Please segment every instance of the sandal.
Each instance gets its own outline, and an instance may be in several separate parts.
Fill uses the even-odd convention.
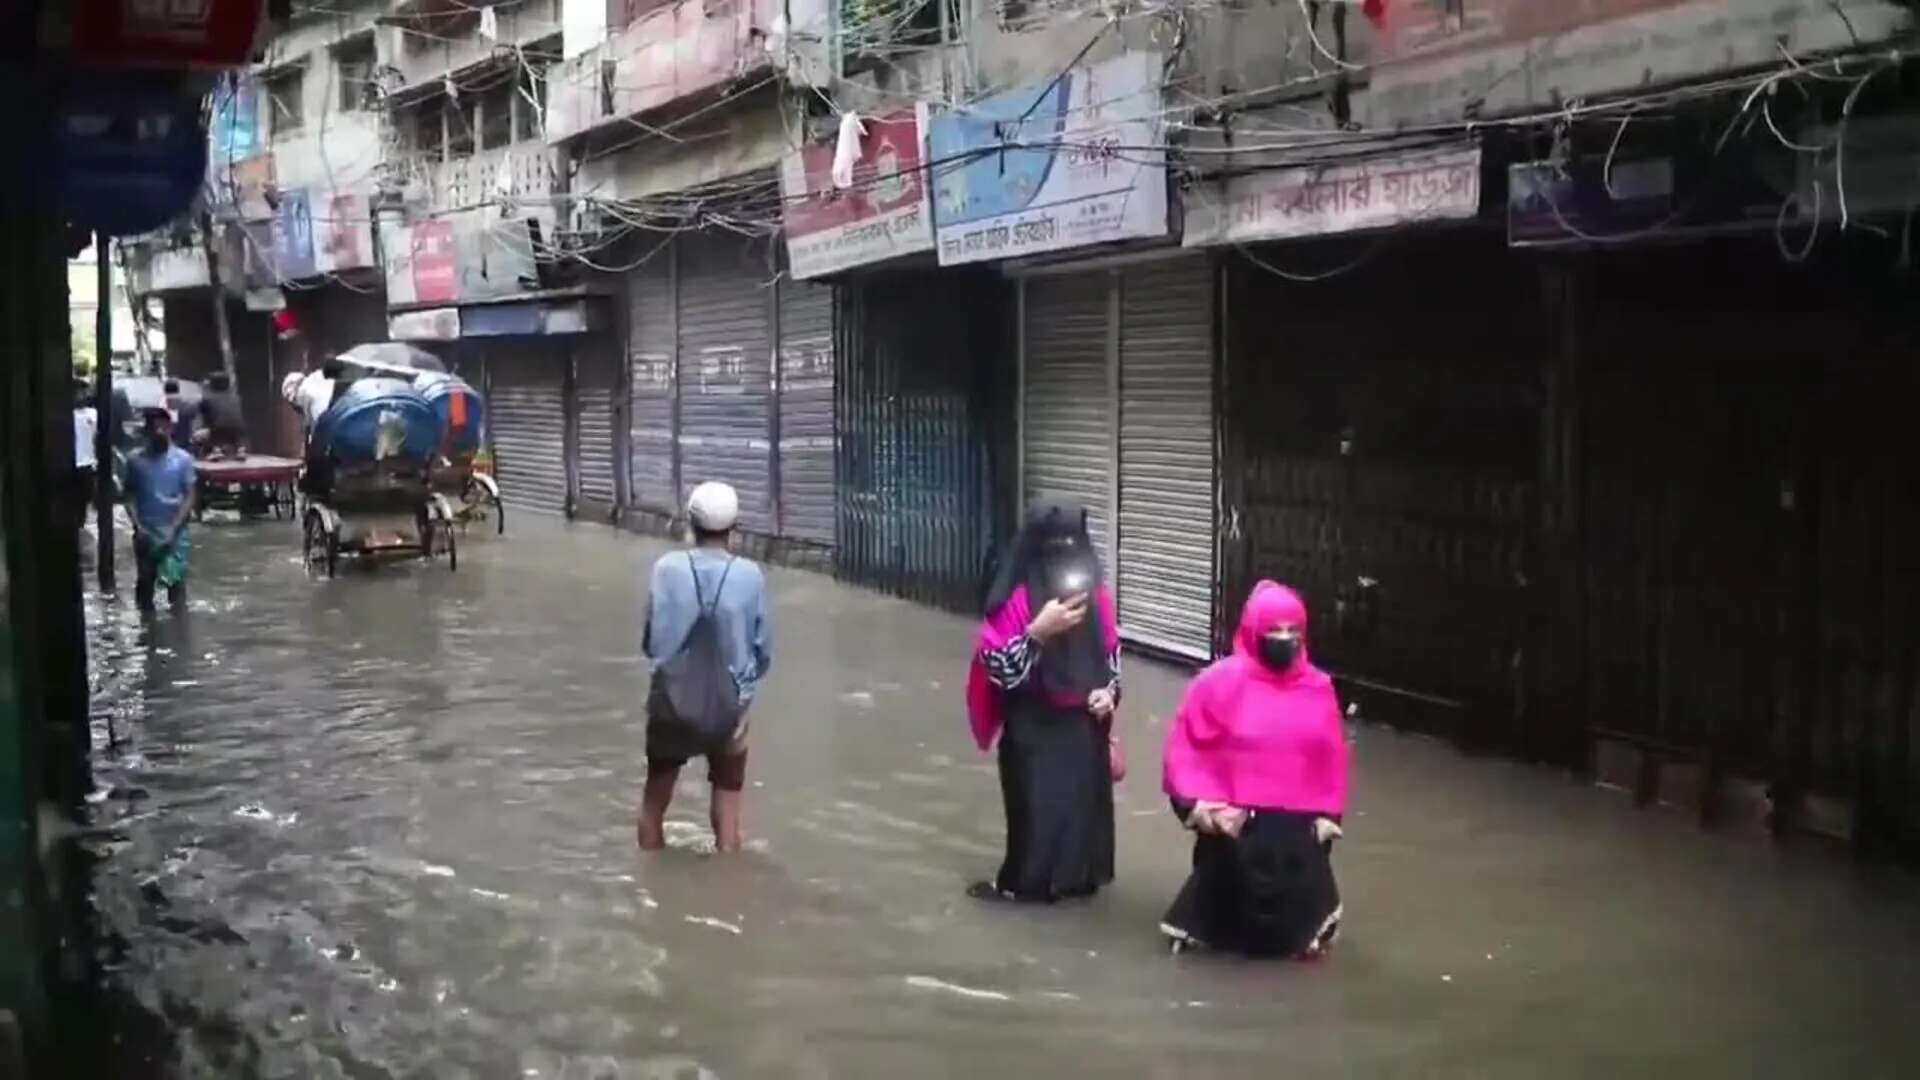
[[[969,885],[965,892],[967,896],[977,900],[989,902],[1011,902],[1014,898],[1013,894],[999,889],[995,883],[991,881],[982,880]]]

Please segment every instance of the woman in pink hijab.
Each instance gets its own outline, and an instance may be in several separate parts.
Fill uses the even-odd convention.
[[[1191,684],[1169,732],[1164,751],[1164,788],[1181,820],[1196,833],[1192,873],[1161,925],[1176,951],[1194,944],[1255,955],[1309,958],[1323,954],[1337,935],[1342,911],[1329,857],[1345,808],[1350,755],[1331,678],[1310,663],[1306,647],[1307,613],[1297,593],[1265,580],[1254,588],[1243,610],[1231,655],[1204,670]]]

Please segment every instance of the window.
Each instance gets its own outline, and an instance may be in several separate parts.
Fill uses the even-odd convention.
[[[480,94],[479,106],[480,120],[479,129],[480,149],[491,150],[507,146],[513,139],[513,108],[518,78],[502,72],[497,78],[498,84]]]
[[[448,102],[445,107],[446,127],[446,155],[448,160],[470,157],[475,149],[477,114],[473,96],[464,96],[457,102]]]
[[[431,163],[437,163],[443,159],[444,147],[444,135],[443,118],[445,110],[444,101],[437,97],[424,102],[409,106],[403,116],[402,127],[411,149]]]
[[[337,67],[338,107],[341,112],[361,111],[371,106],[375,96],[372,79],[375,61],[374,42],[370,35],[345,40],[335,47],[334,54]]]
[[[268,129],[270,137],[276,139],[299,132],[304,127],[304,95],[306,70],[304,65],[296,65],[266,75],[262,80],[268,113]]]

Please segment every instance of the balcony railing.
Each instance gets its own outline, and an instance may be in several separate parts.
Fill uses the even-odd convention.
[[[441,163],[412,163],[411,187],[424,196],[433,211],[459,210],[510,199],[536,207],[547,207],[556,180],[551,150],[542,142],[528,141]]]
[[[771,71],[777,58],[768,49],[768,30],[782,10],[781,0],[684,0],[643,14],[599,46],[549,69],[547,138],[556,143],[621,119],[645,114],[762,71]]]

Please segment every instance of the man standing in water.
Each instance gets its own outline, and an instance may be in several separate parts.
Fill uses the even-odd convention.
[[[153,611],[156,583],[165,587],[175,610],[184,605],[187,546],[186,531],[195,498],[196,469],[191,454],[172,443],[173,420],[167,409],[153,408],[145,413],[145,444],[127,456],[126,486],[131,505],[134,530],[133,544],[137,571],[136,600],[141,612]]]
[[[771,631],[764,578],[759,566],[730,552],[739,509],[736,491],[724,483],[708,482],[695,487],[687,505],[693,546],[660,557],[652,571],[643,649],[655,667],[647,703],[647,777],[637,829],[638,847],[649,852],[665,847],[664,821],[682,766],[694,756],[705,756],[713,791],[710,817],[718,850],[731,853],[741,847],[741,801],[747,758],[747,710],[772,664]],[[702,732],[698,718],[681,716],[672,701],[686,696],[669,692],[668,678],[698,679],[700,672],[687,672],[689,658],[709,650],[731,677],[730,696],[739,721],[717,736]]]

